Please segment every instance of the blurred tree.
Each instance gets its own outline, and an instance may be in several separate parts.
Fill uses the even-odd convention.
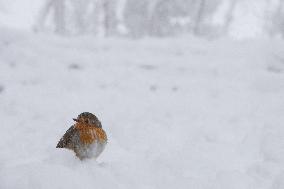
[[[264,13],[263,2],[267,2],[272,8],[267,11],[267,22],[265,30],[272,35],[280,34],[284,37],[284,0],[259,0],[259,4],[252,0],[46,0],[42,8],[35,27],[36,30],[44,30],[46,25],[51,25],[55,33],[63,34],[79,34],[90,33],[101,36],[110,36],[120,34],[128,35],[134,37],[141,37],[146,35],[155,36],[165,36],[177,34],[185,32],[200,36],[216,36],[229,33],[232,23],[234,23],[234,15],[238,15],[237,11],[246,13],[256,11],[248,16],[259,17],[254,19],[260,21],[255,24],[263,25],[259,19],[266,19],[261,17]],[[221,20],[219,25],[213,22],[214,14],[219,11]],[[258,7],[249,6],[251,5],[258,6]],[[219,6],[221,7],[216,11]]]
[[[103,24],[105,32],[105,36],[109,36],[115,34],[116,32],[117,19],[116,10],[117,5],[116,2],[118,1],[114,0],[103,0],[103,6],[104,18],[104,22]]]
[[[233,20],[233,17],[234,11],[237,5],[238,0],[230,0],[230,2],[229,7],[225,16],[224,29],[224,33],[226,33],[227,35],[230,26]]]
[[[74,24],[73,29],[74,27],[74,32],[78,34],[86,33],[88,30],[88,25],[87,14],[86,14],[90,5],[90,1],[92,0],[75,0],[71,1],[73,9],[72,18],[74,20]]]
[[[124,15],[124,20],[125,24],[129,31],[129,35],[131,35],[133,37],[139,37],[143,36],[147,34],[148,22],[149,15],[148,10],[149,0],[127,0],[125,4]]]
[[[204,14],[204,10],[206,5],[206,1],[204,0],[200,0],[197,2],[197,6],[195,20],[194,24],[193,29],[194,34],[197,35],[200,33],[200,26],[202,22]]]
[[[274,16],[275,24],[278,31],[282,36],[283,38],[284,36],[284,2],[283,0],[279,0],[278,8],[277,9]]]
[[[151,4],[151,6],[148,6],[147,25],[147,32],[149,35],[160,36],[168,35],[170,34],[172,30],[171,29],[170,17],[171,13],[171,0],[159,0],[154,3]]]
[[[267,11],[266,23],[265,28],[268,33],[272,36],[280,35],[280,36],[284,37],[284,1],[282,0],[278,0],[277,3],[274,3],[274,1],[268,0],[267,2],[269,7]],[[269,6],[270,5],[272,6]]]
[[[54,26],[54,31],[57,33],[63,34],[67,32],[73,34],[80,34],[90,32],[103,36],[107,36],[115,33],[116,23],[116,0],[46,0],[40,12],[35,28],[36,31],[40,30],[44,30],[44,26],[45,26],[49,16],[53,17],[52,25]]]
[[[44,24],[50,12],[53,10],[53,17],[55,28],[55,32],[60,34],[64,34],[66,32],[65,13],[65,0],[47,0],[44,5],[41,11],[40,10],[40,15],[35,28],[37,30],[42,30],[44,26]]]

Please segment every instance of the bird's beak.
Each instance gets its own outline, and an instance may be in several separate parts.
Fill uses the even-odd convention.
[[[74,118],[72,119],[76,122],[80,121],[78,119]]]

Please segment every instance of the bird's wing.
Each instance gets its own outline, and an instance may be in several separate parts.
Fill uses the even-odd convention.
[[[60,140],[57,145],[56,148],[71,148],[70,144],[71,146],[72,144],[72,137],[76,134],[77,130],[76,131],[75,126],[71,126],[66,132]]]

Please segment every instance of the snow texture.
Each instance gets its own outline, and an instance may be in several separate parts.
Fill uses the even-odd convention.
[[[233,41],[226,39],[211,41],[196,39],[188,36],[179,38],[130,40],[124,39],[99,39],[88,37],[67,38],[44,35],[35,35],[12,30],[0,29],[0,117],[1,123],[0,142],[0,189],[60,189],[64,188],[137,189],[171,188],[218,189],[284,189],[284,97],[284,41],[263,40],[259,41]],[[104,152],[97,160],[79,161],[71,151],[55,148],[59,139],[73,123],[72,118],[85,111],[93,112],[97,115],[108,135],[109,140]]]

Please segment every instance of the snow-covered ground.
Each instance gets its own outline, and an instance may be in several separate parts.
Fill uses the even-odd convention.
[[[284,41],[245,41],[239,42],[222,39],[213,42],[187,37],[167,39],[144,39],[138,40],[116,39],[97,39],[89,37],[67,38],[26,33],[1,28],[0,38],[0,189],[60,189],[64,188],[133,189],[159,188],[230,189],[284,189]],[[56,142],[73,123],[72,118],[84,111],[96,113],[108,135],[109,141],[106,149],[97,161],[93,160],[79,161],[70,150],[55,149]]]

